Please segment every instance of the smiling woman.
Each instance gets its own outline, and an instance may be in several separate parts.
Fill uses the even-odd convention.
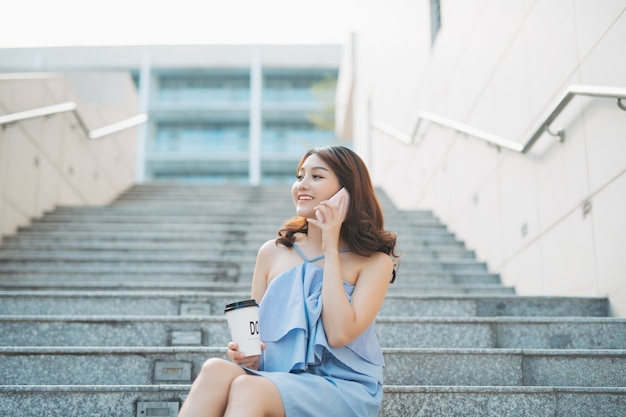
[[[0,26],[0,48],[90,45],[196,44],[253,44],[276,43],[280,44],[341,43],[351,29],[350,22],[356,7],[356,0],[341,1],[319,0],[312,5],[288,0],[234,0],[219,2],[200,3],[194,0],[178,0],[175,7],[169,2],[111,0],[106,2],[88,2],[80,0],[60,0],[52,2],[41,0],[8,1],[2,7],[2,14],[13,18],[4,20]]]
[[[202,416],[315,416],[377,417],[382,403],[384,361],[374,328],[374,320],[382,305],[389,283],[393,280],[396,237],[384,229],[382,212],[363,161],[356,153],[345,147],[326,147],[309,150],[299,163],[292,193],[297,216],[290,220],[280,229],[278,238],[267,241],[259,250],[252,283],[252,298],[259,302],[259,324],[263,350],[261,355],[246,357],[235,342],[229,343],[227,354],[232,362],[212,357],[205,363],[180,412],[179,417]],[[329,199],[342,188],[351,196],[349,205],[344,195],[336,205]],[[324,398],[323,402],[308,400],[312,398]]]

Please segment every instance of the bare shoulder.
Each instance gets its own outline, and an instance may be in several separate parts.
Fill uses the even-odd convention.
[[[302,262],[301,258],[290,248],[278,243],[277,243],[275,239],[265,242],[259,249],[255,268],[266,277],[267,284],[268,283],[279,274],[289,269]]]
[[[261,253],[265,253],[270,252],[278,246],[275,239],[270,239],[261,245],[258,252],[261,254]]]
[[[284,246],[280,244],[277,244],[276,239],[271,239],[262,244],[258,251],[257,257],[259,261],[260,260],[273,259],[285,250]]]
[[[367,282],[389,282],[393,274],[394,262],[390,256],[382,252],[375,252],[369,256],[353,255],[345,266],[346,280],[354,284],[358,281]]]
[[[393,267],[394,262],[391,256],[385,253],[381,252],[375,252],[371,257],[374,262],[389,266],[389,267]]]
[[[375,268],[379,270],[387,270],[391,271],[393,269],[394,263],[393,259],[388,254],[381,252],[375,252],[370,256],[365,259],[365,267],[370,268]]]

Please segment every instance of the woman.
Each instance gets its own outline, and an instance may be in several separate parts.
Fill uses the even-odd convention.
[[[227,355],[233,362],[213,357],[205,362],[178,416],[246,416],[298,417],[331,415],[362,417],[378,415],[382,398],[382,377],[384,360],[372,325],[385,297],[388,285],[395,278],[394,265],[396,237],[383,229],[383,216],[365,165],[359,156],[345,147],[325,147],[307,151],[299,164],[292,194],[298,216],[286,222],[279,232],[279,237],[265,243],[259,250],[252,283],[252,297],[260,303],[259,318],[263,352],[261,356],[245,357],[234,342],[229,343]],[[341,198],[337,206],[327,200],[344,187],[351,198]]]

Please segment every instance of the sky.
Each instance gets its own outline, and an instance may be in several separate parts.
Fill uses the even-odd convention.
[[[3,0],[1,9],[3,16],[0,28],[0,48],[87,45],[192,44],[302,43],[309,44],[332,43],[343,43],[354,26],[354,13],[360,5],[357,0],[182,0],[11,0]]]

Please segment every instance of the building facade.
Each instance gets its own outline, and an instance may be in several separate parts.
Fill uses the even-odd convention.
[[[140,128],[136,162],[136,182],[159,180],[250,183],[254,184],[290,181],[293,177],[295,165],[306,150],[312,147],[339,143],[334,131],[334,87],[341,55],[341,45],[190,45],[186,46],[150,46],[27,48],[0,50],[0,72],[67,72],[120,70],[132,73],[139,92],[139,110],[149,115],[149,121]]]

